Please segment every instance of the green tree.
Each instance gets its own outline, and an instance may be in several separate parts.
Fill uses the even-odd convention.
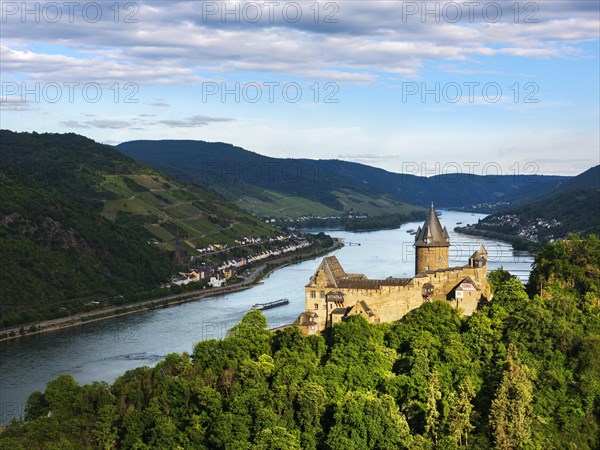
[[[272,429],[267,428],[258,433],[253,446],[250,448],[253,450],[301,450],[299,438],[297,433],[292,433],[282,427],[273,427]]]
[[[352,317],[349,321],[336,324],[333,329],[333,337],[334,343],[324,369],[324,376],[329,381],[325,384],[329,396],[335,400],[339,400],[343,394],[349,390],[363,388],[375,390],[380,382],[390,376],[393,365],[397,358],[396,352],[384,346],[384,333],[380,328],[371,326],[363,317],[358,315]]]
[[[519,362],[515,346],[511,344],[509,347],[508,366],[504,373],[502,381],[497,391],[496,396],[492,403],[490,418],[496,449],[509,450],[525,448],[531,440],[531,427],[533,412],[533,391],[532,374],[528,367]]]
[[[9,438],[4,438],[0,439],[0,450],[25,450],[25,448],[20,440],[16,438],[8,437]]]
[[[25,406],[24,417],[24,421],[30,421],[35,419],[41,416],[47,415],[49,411],[49,408],[44,396],[41,392],[35,391],[29,396]]]
[[[115,447],[118,434],[118,430],[115,425],[118,418],[117,409],[115,405],[110,405],[110,404],[101,408],[98,412],[98,420],[95,425],[92,433],[97,443],[99,448],[107,450]]]
[[[506,282],[512,279],[516,278],[501,266],[501,267],[495,270],[491,271],[488,275],[488,280],[492,288],[492,292],[495,293],[496,289]]]
[[[296,326],[271,334],[261,313],[247,315],[226,338],[198,343],[192,360],[185,354],[169,354],[153,368],[143,367],[127,372],[110,386],[104,382],[79,387],[72,377],[63,375],[49,383],[45,393],[33,393],[27,404],[24,421],[17,420],[0,430],[0,449],[27,448],[63,449],[100,448],[177,448],[245,450],[288,448],[309,450],[386,449],[408,448],[419,450],[469,448],[557,448],[598,449],[600,444],[600,309],[582,302],[589,293],[556,282],[544,297],[526,298],[519,280],[499,273],[495,300],[466,319],[444,302],[427,303],[393,324],[370,324],[359,316],[335,326],[327,342],[322,336],[304,336]],[[581,283],[594,286],[594,270],[575,271]],[[582,243],[579,251],[594,252]],[[580,260],[590,261],[590,255],[582,254]]]
[[[585,402],[590,409],[594,409],[594,405],[600,406],[600,335],[596,334],[583,338],[581,353],[579,358],[580,366],[577,372],[580,380],[580,388],[584,397]]]
[[[337,407],[334,416],[334,424],[329,433],[327,443],[332,450],[348,450],[369,449],[392,450],[410,448],[411,438],[409,428],[405,418],[399,411],[392,397],[385,395],[379,396],[371,392],[355,391],[347,393]]]
[[[438,410],[437,403],[441,398],[441,394],[439,378],[439,374],[435,371],[430,375],[428,387],[428,396],[426,410],[425,433],[433,442],[436,448],[438,445],[438,429],[439,423],[438,423],[440,414]]]
[[[468,377],[459,387],[458,397],[450,412],[448,425],[450,434],[458,445],[462,447],[464,442],[464,446],[468,447],[468,434],[475,428],[471,423],[471,416],[473,409],[473,405],[470,403],[475,394],[475,390],[471,381]]]
[[[595,299],[600,295],[600,237],[592,233],[586,239],[576,235],[570,235],[568,239],[554,242],[547,245],[536,256],[531,274],[529,279],[528,288],[530,294],[543,294],[543,298],[551,294],[551,287],[577,292],[580,296],[584,296],[589,291]]]
[[[52,414],[62,418],[68,417],[69,419],[73,414],[78,404],[78,397],[80,390],[79,386],[71,374],[64,374],[47,383],[47,385],[44,397],[48,404]]]
[[[296,421],[301,430],[301,442],[303,450],[314,450],[318,447],[318,443],[322,441],[323,437],[323,429],[320,422],[326,407],[326,393],[324,388],[320,385],[314,382],[307,382],[301,386],[296,399]]]
[[[240,323],[234,326],[228,333],[231,338],[231,342],[241,346],[251,359],[255,359],[264,354],[270,355],[271,352],[269,344],[270,334],[268,330],[268,325],[265,316],[258,310],[251,310],[245,314]]]
[[[525,302],[529,300],[525,287],[517,278],[511,278],[497,285],[494,294],[493,300],[504,305],[511,305],[515,306],[520,304],[520,302]]]

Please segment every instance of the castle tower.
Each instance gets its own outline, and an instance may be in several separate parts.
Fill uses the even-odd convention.
[[[450,244],[448,232],[445,227],[442,227],[432,202],[428,216],[422,227],[418,228],[415,239],[415,274],[423,273],[428,270],[435,270],[449,267],[449,248]]]

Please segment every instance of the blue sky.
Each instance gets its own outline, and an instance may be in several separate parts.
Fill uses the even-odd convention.
[[[2,127],[20,131],[80,133],[101,142],[113,144],[133,139],[197,139],[229,142],[263,154],[284,157],[338,158],[365,163],[391,170],[429,175],[460,170],[478,173],[531,173],[575,175],[600,162],[599,121],[599,3],[595,1],[551,1],[525,2],[379,1],[350,1],[328,2],[222,2],[80,2],[71,10],[62,2],[1,2]]]

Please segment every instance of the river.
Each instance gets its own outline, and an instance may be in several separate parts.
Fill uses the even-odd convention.
[[[270,327],[292,323],[304,309],[304,287],[322,259],[318,258],[282,268],[274,272],[260,285],[248,290],[169,307],[86,324],[58,331],[21,338],[0,343],[0,423],[5,423],[13,417],[22,413],[25,402],[30,393],[36,390],[43,391],[47,382],[64,373],[71,373],[79,383],[86,384],[95,381],[111,382],[122,373],[139,366],[152,366],[170,352],[191,352],[195,343],[200,340],[223,337],[255,303],[271,301],[284,297],[291,301],[288,305],[264,311]],[[416,229],[422,222],[406,223],[397,229],[360,233],[337,231],[327,232],[332,236],[344,239],[347,245],[334,253],[348,273],[365,273],[369,278],[408,277],[414,276],[414,250],[412,246],[414,238],[406,230]],[[510,245],[489,239],[457,234],[453,230],[459,221],[464,225],[475,222],[484,215],[442,210],[441,222],[449,230],[452,245],[450,249],[450,266],[465,265],[470,255],[483,243],[488,249],[490,270],[502,266],[523,280],[527,280],[532,260],[531,256],[514,254]]]

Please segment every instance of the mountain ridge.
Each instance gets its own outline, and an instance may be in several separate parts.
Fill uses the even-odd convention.
[[[569,177],[533,175],[507,175],[441,174],[431,177],[397,173],[359,163],[335,159],[279,158],[268,157],[232,144],[209,142],[197,140],[127,141],[118,145],[117,149],[134,158],[152,166],[169,172],[186,180],[214,188],[243,208],[259,215],[281,217],[277,210],[277,195],[285,197],[284,202],[291,197],[302,198],[311,202],[312,209],[340,215],[353,209],[373,215],[386,214],[385,201],[428,207],[432,200],[441,208],[469,208],[475,205],[493,205],[524,187],[522,195],[527,194],[534,183],[543,194],[554,188],[556,183],[567,180]],[[363,211],[366,205],[379,201],[381,207]],[[261,202],[262,209],[251,207]],[[252,170],[261,172],[252,178]]]
[[[537,250],[545,243],[564,238],[571,234],[579,234],[585,236],[592,234],[600,234],[600,165],[591,168],[573,178],[562,183],[554,192],[488,216],[478,223],[465,227],[460,227],[456,230],[468,234],[480,235],[508,241],[517,249]]]

